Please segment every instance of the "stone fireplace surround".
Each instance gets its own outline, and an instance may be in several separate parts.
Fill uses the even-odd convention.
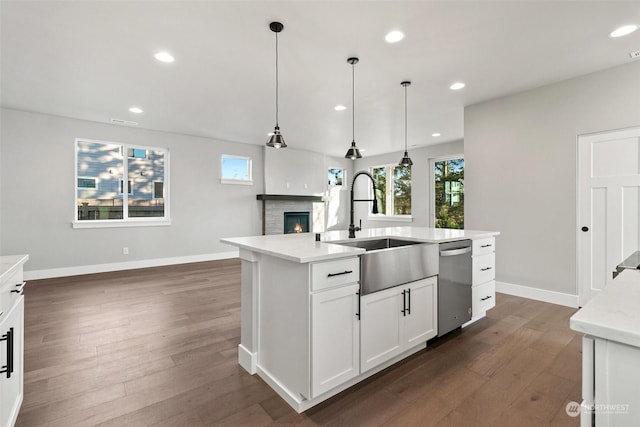
[[[323,203],[322,196],[280,195],[274,195],[258,194],[257,199],[263,201],[263,235],[284,234],[284,212],[308,212],[313,218],[313,203]]]

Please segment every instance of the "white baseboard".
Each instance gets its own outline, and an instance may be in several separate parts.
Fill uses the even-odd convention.
[[[187,256],[132,261],[126,262],[102,264],[78,266],[39,270],[24,271],[24,276],[25,280],[34,280],[81,275],[135,269],[190,263],[236,258],[239,256],[238,250],[234,251]]]
[[[503,282],[496,281],[496,292],[498,292],[521,297],[565,306],[575,308],[579,307],[578,295],[569,294],[546,290]]]

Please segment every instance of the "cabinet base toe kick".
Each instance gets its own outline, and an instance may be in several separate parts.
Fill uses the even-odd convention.
[[[426,348],[426,342],[424,342],[387,361],[332,389],[318,396],[307,398],[301,394],[293,391],[288,388],[266,370],[259,365],[257,367],[257,374],[262,379],[273,389],[277,392],[279,396],[289,404],[296,412],[301,413],[322,402],[332,397],[375,374]]]

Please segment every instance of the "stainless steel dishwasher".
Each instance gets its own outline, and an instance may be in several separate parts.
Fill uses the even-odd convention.
[[[442,243],[439,246],[438,312],[438,336],[441,336],[459,327],[471,319],[472,307],[472,273],[471,240],[463,240],[454,242]]]

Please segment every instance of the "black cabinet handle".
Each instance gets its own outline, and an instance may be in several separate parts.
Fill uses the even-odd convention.
[[[402,312],[403,316],[406,316],[407,309],[406,306],[406,291],[403,290],[402,293],[403,304],[403,308],[401,312]]]
[[[22,295],[24,290],[25,285],[26,287],[26,282],[22,282],[24,283],[14,285],[19,288],[15,290],[11,290],[10,293],[16,293]]]
[[[13,348],[14,342],[13,344],[14,334],[12,326],[7,333],[0,337],[0,341],[7,341],[6,350],[6,356],[7,364],[1,367],[0,373],[6,373],[6,377],[7,379],[11,378],[11,373],[12,375],[14,369],[13,356]]]
[[[488,267],[484,268],[481,268],[481,271],[487,271],[492,269],[492,267]]]
[[[360,291],[358,291],[357,293],[356,291],[357,301],[357,310],[356,315],[358,319],[360,319],[361,313],[361,304],[360,295]]]
[[[487,296],[483,298],[480,299],[483,301],[487,300],[493,297],[491,296]]]
[[[586,226],[583,226],[581,229],[581,231],[586,232],[590,231],[588,230],[590,229]]]
[[[408,301],[408,305],[407,312],[410,316],[411,312],[411,291],[410,287],[407,291]]]
[[[493,245],[491,244],[487,244],[479,246],[482,248],[490,247]]]
[[[336,273],[330,273],[326,276],[328,277],[332,277],[349,274],[353,273],[353,271],[351,270],[345,270],[344,272]]]

